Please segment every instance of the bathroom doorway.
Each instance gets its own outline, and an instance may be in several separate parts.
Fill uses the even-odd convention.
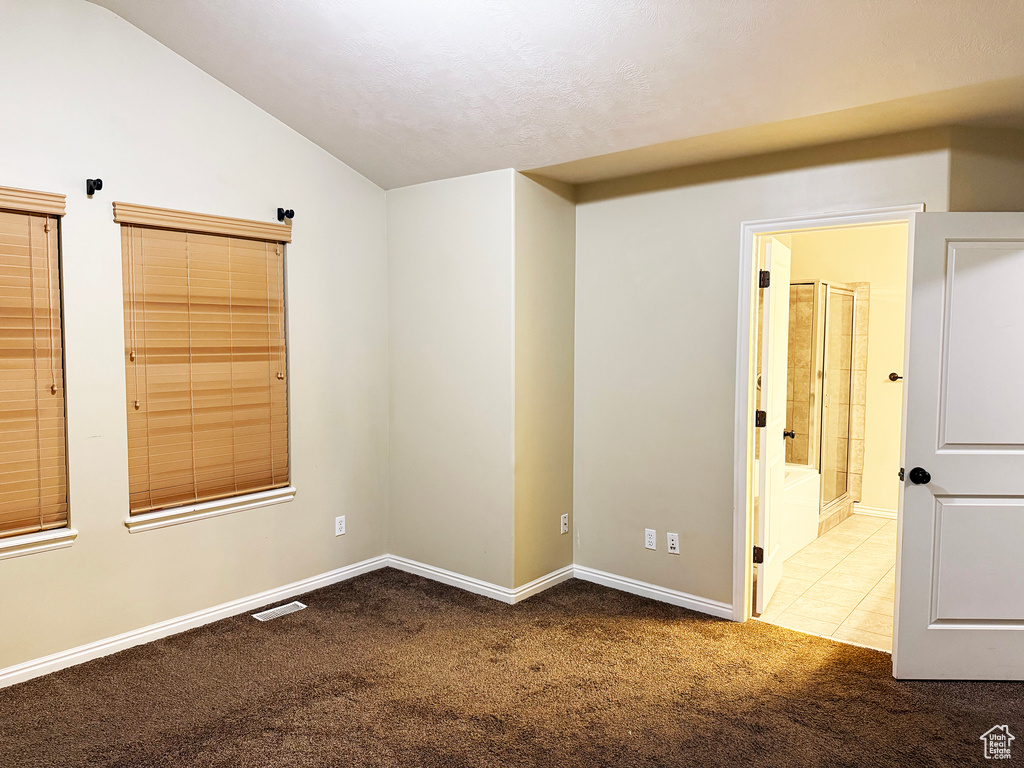
[[[753,412],[776,411],[758,423],[752,446],[750,518],[753,541],[768,544],[754,550],[750,609],[759,620],[845,642],[891,651],[894,605],[897,516],[899,506],[902,396],[909,224],[905,219],[868,221],[860,225],[810,228],[758,233],[755,243],[759,260],[770,261],[772,248],[787,250],[790,272],[787,285],[769,278],[756,292],[752,312],[758,331],[754,355]],[[764,494],[771,483],[760,482],[762,458],[779,445],[771,426],[783,401],[785,414],[782,438],[786,461],[770,497]],[[788,332],[784,343],[765,344],[763,328],[780,330],[783,315]],[[785,365],[776,357],[785,346]]]

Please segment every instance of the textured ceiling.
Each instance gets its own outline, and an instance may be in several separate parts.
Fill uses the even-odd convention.
[[[92,0],[123,17],[386,189],[499,168],[533,169],[663,143],[726,132],[1024,76],[1024,0],[432,0]]]

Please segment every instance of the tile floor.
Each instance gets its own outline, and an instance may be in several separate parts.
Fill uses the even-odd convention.
[[[760,619],[786,628],[891,652],[894,604],[896,537],[896,521],[855,514],[825,533],[785,562],[782,579],[769,604]]]

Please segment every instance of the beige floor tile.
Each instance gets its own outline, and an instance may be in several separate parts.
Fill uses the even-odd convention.
[[[893,628],[893,617],[858,609],[855,609],[843,622],[842,626],[848,629],[856,629],[891,636]]]
[[[895,547],[883,544],[876,544],[869,541],[856,548],[851,554],[861,558],[871,558],[887,564],[887,570],[894,567],[896,554]]]
[[[896,536],[895,531],[890,532],[884,528],[866,538],[864,543],[875,546],[883,546],[890,547],[895,546]]]
[[[850,555],[832,570],[841,574],[848,574],[873,581],[872,587],[884,578],[890,566],[888,561],[877,561],[854,555]]]
[[[855,513],[844,522],[849,522],[854,524],[869,525],[874,526],[876,530],[883,527],[891,520],[887,518],[873,515],[864,515]]]
[[[806,555],[814,557],[822,557],[842,559],[855,551],[857,547],[855,544],[831,543],[815,543],[794,554],[791,559]]]
[[[895,565],[896,549],[895,544],[886,543],[869,540],[854,551],[855,554],[874,557],[887,560],[890,568]]]
[[[813,585],[804,592],[802,596],[807,598],[850,608],[856,608],[865,598],[864,593],[818,582]]]
[[[785,569],[786,576],[792,579],[813,583],[819,579],[827,573],[829,569],[822,567],[813,567],[801,565],[790,565],[787,563]]]
[[[851,531],[843,531],[836,529],[831,529],[819,537],[817,541],[824,545],[844,546],[852,548],[861,545],[867,538],[864,533]]]
[[[768,614],[776,615],[781,613],[785,610],[796,600],[800,597],[800,595],[780,593],[776,590],[773,594],[771,599],[762,617]]]
[[[763,621],[770,623],[777,624],[781,616],[785,613],[784,609],[777,609],[770,605],[763,613],[756,617]]]
[[[771,623],[793,630],[826,637],[830,637],[840,626],[836,623],[795,615],[786,611],[777,619]]]
[[[873,595],[869,593],[856,607],[856,609],[885,615],[892,616],[894,612],[894,596]]]
[[[895,530],[890,530],[886,528],[883,528],[878,531],[870,535],[865,538],[865,543],[869,543],[887,545],[891,545],[895,543],[896,535]]]
[[[870,548],[860,547],[844,560],[849,562],[868,565],[879,571],[880,575],[884,576],[894,567],[895,561],[895,553],[875,550]]]
[[[895,567],[883,575],[879,582],[876,586],[876,590],[883,591],[887,590],[891,592],[894,588],[895,584]]]
[[[863,594],[867,594],[878,584],[878,580],[853,573],[841,571],[837,567],[821,578],[819,582],[823,584],[828,584],[855,591],[859,591]]]
[[[895,589],[895,583],[882,580],[868,592],[868,596],[875,597],[884,597],[888,599],[894,599]]]
[[[888,521],[884,518],[854,514],[832,529],[838,531],[851,531],[859,533],[874,533],[883,528]]]
[[[805,595],[796,599],[788,608],[786,612],[798,616],[839,624],[843,622],[854,610],[854,606],[844,606],[813,599]]]
[[[813,583],[789,578],[785,573],[777,586],[774,594],[785,594],[797,597],[803,594],[809,587]]]
[[[895,552],[871,548],[866,545],[853,551],[845,560],[858,563],[869,564],[880,569],[883,576],[894,567],[895,561]]]
[[[897,537],[897,529],[894,523],[892,526],[888,525],[882,527],[871,536],[869,540],[890,541],[895,541]]]
[[[783,578],[761,619],[787,628],[891,652],[891,643],[895,572],[895,521],[856,514],[829,531],[786,561]]]
[[[786,565],[797,565],[825,571],[830,570],[842,561],[847,555],[842,553],[828,554],[808,553],[802,552],[795,555],[786,561]]]
[[[873,532],[867,539],[868,542],[877,542],[880,544],[885,544],[892,545],[896,544],[896,528],[890,528],[887,524],[887,526]]]
[[[870,540],[861,547],[865,551],[871,553],[883,554],[891,559],[891,565],[894,566],[897,549],[895,542],[882,542]]]
[[[850,628],[840,627],[833,633],[832,638],[836,640],[853,643],[889,653],[891,653],[892,641],[891,635],[886,635]]]

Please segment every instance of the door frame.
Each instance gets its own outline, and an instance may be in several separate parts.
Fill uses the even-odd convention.
[[[753,487],[756,479],[751,476],[753,465],[753,442],[756,437],[754,422],[756,354],[757,282],[755,274],[758,266],[755,250],[758,236],[791,234],[798,231],[848,228],[887,223],[906,223],[911,227],[908,243],[907,284],[908,293],[905,344],[909,342],[910,295],[912,271],[913,215],[925,211],[925,204],[919,203],[909,205],[741,222],[740,243],[735,406],[734,463],[734,543],[733,564],[732,619],[740,623],[751,618],[752,579],[753,575],[752,550],[753,543],[752,518]],[[898,518],[902,515],[902,495],[897,512]]]

